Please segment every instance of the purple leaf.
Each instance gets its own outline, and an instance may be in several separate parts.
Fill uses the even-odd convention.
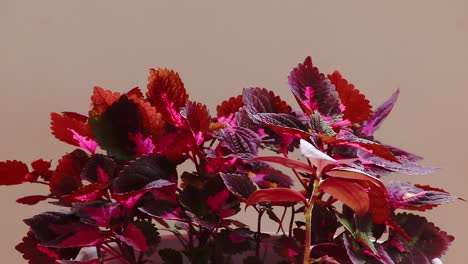
[[[93,226],[80,222],[80,219],[76,215],[57,212],[46,212],[25,220],[23,221],[30,227],[36,238],[40,241],[42,245],[49,247],[65,248],[66,247],[79,247],[96,245],[101,243],[105,238],[105,236],[98,227]]]
[[[294,116],[290,114],[286,114],[280,113],[281,114],[273,113],[259,113],[252,116],[254,122],[258,122],[262,124],[266,125],[278,133],[288,134],[296,138],[308,137],[309,134],[305,125]]]
[[[362,131],[361,131],[364,135],[369,136],[373,135],[375,131],[379,128],[382,123],[386,118],[389,114],[394,106],[398,98],[400,92],[397,90],[392,96],[375,110],[372,116],[366,123],[362,129]]]
[[[144,232],[139,227],[132,223],[128,223],[124,230],[121,234],[117,233],[115,234],[117,238],[123,242],[139,251],[146,251],[150,249],[150,246],[148,245],[146,237]]]
[[[442,204],[454,201],[458,199],[457,197],[446,192],[440,189],[432,188],[428,186],[416,186],[412,184],[402,182],[392,181],[387,184],[388,197],[390,204],[393,209],[398,209],[415,210],[422,211],[427,210]]]
[[[259,127],[251,118],[251,114],[247,111],[247,107],[246,106],[242,106],[235,114],[235,123],[238,127],[242,127],[247,128],[256,132]]]
[[[81,178],[89,181],[93,183],[99,182],[100,183],[107,183],[111,177],[113,177],[117,166],[115,162],[110,158],[104,155],[100,154],[95,154],[88,160],[83,169],[81,173]]]
[[[242,98],[244,103],[252,114],[263,113],[291,113],[291,107],[278,96],[276,96],[273,92],[268,90],[264,88],[244,88]]]
[[[326,116],[332,116],[341,114],[339,97],[334,85],[327,79],[323,73],[320,73],[317,67],[313,66],[311,57],[307,57],[304,62],[292,70],[288,78],[289,84],[295,96],[302,102],[308,100],[307,97],[306,91],[310,89],[309,96],[313,95],[312,102],[317,102],[319,112]]]
[[[358,149],[357,155],[364,164],[372,164],[394,172],[410,175],[423,175],[428,174],[439,171],[441,169],[432,167],[425,166],[409,160],[402,156],[397,157],[399,162],[392,162],[364,151]]]
[[[331,242],[333,241],[336,231],[340,226],[337,219],[334,209],[329,208],[318,204],[315,204],[312,213],[311,222],[312,244],[316,244],[320,243]]]
[[[278,255],[291,260],[300,255],[301,249],[301,247],[296,240],[290,237],[283,235],[278,239],[274,241],[274,249],[277,254]]]
[[[396,215],[396,221],[407,234],[411,237],[412,241],[408,242],[401,240],[401,238],[393,232],[389,234],[389,241],[385,243],[385,247],[393,259],[404,257],[408,259],[421,259],[421,255],[425,256],[427,259],[431,260],[435,258],[439,258],[446,253],[449,246],[454,239],[454,237],[441,230],[432,223],[428,222],[424,217],[412,214],[403,213]],[[423,262],[411,262],[398,262],[401,263],[425,263]],[[399,243],[401,244],[397,249],[394,245]]]
[[[164,195],[162,196],[175,196],[175,190],[176,192],[175,184],[166,180],[156,180],[149,183],[140,189],[139,190],[131,191],[123,193],[113,193],[111,197],[123,204],[128,208],[134,207],[144,195],[150,193],[154,194],[157,189],[165,190],[163,191]],[[139,204],[143,207],[144,205]]]
[[[255,161],[261,161],[274,163],[279,164],[285,167],[298,170],[309,172],[314,172],[314,170],[312,167],[305,163],[295,160],[278,156],[266,156],[262,157],[257,157],[252,160]]]
[[[368,152],[385,159],[392,162],[398,162],[397,158],[394,155],[389,148],[376,142],[366,139],[358,137],[351,132],[346,130],[341,130],[335,138],[339,140],[335,145],[342,145],[349,146]]]
[[[235,154],[241,154],[243,153],[248,154],[257,155],[260,142],[260,139],[256,133],[251,130],[247,128],[241,127],[226,127],[218,132],[217,135],[218,139],[222,142],[222,144]]]
[[[228,190],[239,198],[247,199],[252,193],[256,191],[256,188],[252,181],[248,176],[244,174],[224,173],[220,173],[220,175],[222,179]]]
[[[311,257],[316,258],[320,258],[326,256],[331,257],[340,262],[337,263],[344,264],[358,264],[356,263],[362,264],[362,262],[355,262],[351,261],[345,249],[341,246],[337,244],[333,243],[321,243],[317,244],[314,244],[311,248]]]
[[[134,142],[135,146],[133,150],[134,154],[135,152],[135,157],[138,158],[145,155],[149,155],[153,153],[155,146],[152,141],[151,137],[146,137],[145,139],[142,133],[138,133],[135,135],[131,133],[129,133],[130,140]]]
[[[263,189],[266,188],[277,188],[275,187],[289,188],[293,185],[293,181],[290,176],[289,176],[278,170],[269,167],[252,172],[256,175],[252,179],[259,187]]]
[[[119,193],[124,193],[142,190],[146,185],[158,180],[165,180],[174,183],[177,181],[177,172],[173,164],[163,156],[158,154],[154,155],[144,156],[136,160],[131,162],[120,172],[119,177],[114,180],[113,187],[114,192]]]
[[[225,189],[221,191],[212,196],[209,196],[207,199],[207,204],[212,212],[220,210],[222,206],[226,203],[230,196],[230,191],[227,189]]]
[[[414,162],[420,161],[424,158],[420,156],[406,151],[396,147],[387,145],[383,145],[385,146],[396,156],[403,157],[408,160]]]
[[[103,194],[103,192],[107,189],[108,185],[108,184],[95,183],[91,183],[91,184],[84,186],[81,187],[70,194],[62,197],[63,201],[74,202],[87,202],[94,201],[101,198]]]
[[[110,203],[102,201],[93,201],[95,202],[81,203],[77,203],[73,204],[73,211],[76,215],[80,217],[80,221],[87,224],[101,227],[110,228],[112,222],[119,221],[124,217],[127,213],[125,209],[121,204],[117,203]]]
[[[110,156],[114,156],[119,159],[123,159],[127,160],[135,157],[134,149],[136,148],[135,143],[131,140],[129,135],[131,134],[135,135],[143,131],[143,118],[139,110],[137,103],[129,99],[126,95],[122,95],[117,101],[107,108],[101,116],[94,116],[89,119],[91,130],[101,148],[107,151]]]

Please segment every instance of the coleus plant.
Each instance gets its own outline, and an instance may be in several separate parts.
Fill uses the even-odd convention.
[[[293,69],[287,79],[298,105],[297,110],[269,90],[262,88],[245,88],[240,96],[230,98],[217,106],[216,116],[212,116],[205,105],[190,100],[178,73],[167,69],[151,69],[146,94],[136,87],[123,94],[95,87],[91,100],[91,108],[87,115],[69,112],[51,113],[51,133],[58,139],[77,148],[62,156],[54,166],[49,160],[39,159],[29,165],[20,161],[0,162],[0,185],[34,183],[48,185],[49,193],[21,197],[16,202],[31,205],[44,201],[61,207],[62,211],[41,213],[23,221],[30,227],[28,233],[16,247],[31,264],[58,263],[105,263],[111,261],[136,264],[151,262],[151,256],[158,253],[163,263],[182,263],[184,259],[194,263],[233,263],[233,255],[241,256],[243,263],[264,263],[266,252],[277,255],[278,263],[428,263],[444,254],[454,238],[418,214],[403,211],[424,211],[459,198],[435,187],[396,181],[382,181],[381,178],[393,172],[414,175],[429,174],[438,169],[417,164],[421,157],[375,140],[374,133],[391,111],[399,95],[398,90],[385,102],[373,110],[368,100],[337,71],[325,76],[308,58]],[[258,225],[250,227],[235,217],[243,208],[257,211]],[[180,241],[183,250],[163,247],[161,231],[171,231]],[[75,259],[83,248],[96,248],[96,259],[82,261]],[[266,217],[278,224],[277,236],[260,229]],[[290,154],[296,150],[302,154],[301,159],[293,159]],[[183,163],[193,164],[192,169],[180,171]],[[264,155],[262,149],[270,150],[274,154]]]

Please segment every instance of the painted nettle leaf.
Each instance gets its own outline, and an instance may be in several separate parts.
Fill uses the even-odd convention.
[[[418,176],[417,183],[389,179],[393,173],[424,176],[440,169],[420,164],[423,157],[380,141],[375,134],[393,109],[399,96],[399,89],[376,109],[361,91],[338,71],[327,74],[320,71],[309,56],[303,61],[290,71],[287,80],[296,103],[290,104],[275,91],[254,86],[241,89],[217,105],[214,114],[210,114],[211,105],[189,100],[188,90],[177,71],[164,68],[151,68],[146,91],[135,86],[126,92],[116,92],[95,86],[87,115],[73,112],[52,112],[50,126],[53,136],[72,147],[56,161],[40,158],[28,163],[13,159],[0,162],[0,185],[7,186],[32,183],[48,186],[35,193],[23,194],[16,202],[30,206],[47,202],[60,210],[44,212],[24,220],[29,229],[16,248],[30,264],[74,263],[93,264],[116,263],[264,263],[405,264],[438,263],[455,239],[419,213],[462,199],[441,188],[424,184]],[[241,210],[256,215],[251,219],[246,219]],[[175,238],[178,245],[168,244],[169,237]],[[275,230],[266,230],[267,225],[275,225]],[[417,215],[402,211],[418,211]]]

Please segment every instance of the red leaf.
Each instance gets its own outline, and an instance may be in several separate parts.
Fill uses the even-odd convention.
[[[378,179],[358,170],[350,168],[343,168],[329,171],[325,173],[331,177],[352,180],[356,180],[362,186],[366,187],[368,189],[369,205],[369,211],[372,215],[374,222],[380,224],[385,222],[388,218],[390,213],[390,209],[387,192],[385,187],[383,183]]]
[[[98,245],[103,243],[105,239],[105,235],[97,228],[84,228],[71,235],[66,238],[57,245],[57,247],[64,248],[69,248],[93,246]]]
[[[91,109],[89,115],[92,116],[100,115],[111,105],[119,99],[121,95],[117,92],[114,92],[95,86],[93,94],[91,98]]]
[[[271,189],[264,189],[255,191],[248,199],[246,203],[247,206],[253,205],[260,202],[267,202],[275,204],[285,202],[296,202],[294,203],[301,202],[307,205],[307,200],[301,193],[291,189],[285,188],[273,188]]]
[[[314,172],[313,168],[312,168],[307,164],[294,160],[282,157],[276,156],[267,156],[263,157],[257,157],[251,160],[256,161],[262,161],[276,163],[284,166],[288,168],[295,169],[303,171],[312,172]]]
[[[320,191],[327,193],[345,204],[354,210],[358,215],[362,215],[366,214],[369,210],[370,205],[370,201],[368,191],[356,182],[350,180],[335,178],[329,178],[320,183]]]
[[[17,199],[16,202],[19,203],[29,205],[33,205],[39,203],[39,202],[47,199],[49,197],[42,195],[30,195],[32,196],[27,196]]]
[[[140,251],[145,251],[149,249],[149,246],[146,240],[147,240],[145,235],[140,228],[139,228],[135,225],[131,223],[129,223],[126,227],[123,234],[116,234],[117,237],[122,241]]]
[[[31,165],[35,172],[39,174],[43,174],[48,172],[51,166],[51,162],[47,161],[44,161],[43,159],[39,159],[31,163]]]
[[[116,219],[121,219],[126,216],[127,212],[121,204],[117,203],[110,203],[102,201],[93,201],[95,202],[83,203],[75,203],[73,206],[73,213],[80,217],[80,221],[87,224],[101,227],[110,228],[113,223]]]
[[[139,87],[134,87],[134,88],[130,90],[130,91],[126,93],[129,97],[134,97],[142,99],[144,98],[144,95]]]
[[[93,139],[94,138],[92,134],[88,124],[82,120],[76,118],[72,115],[66,114],[51,113],[51,126],[52,134],[59,140],[75,146],[80,146],[79,142],[75,138],[73,134],[72,130],[78,134],[89,139]]]
[[[330,171],[325,172],[327,176],[341,178],[351,180],[359,180],[364,181],[371,182],[378,186],[385,189],[385,187],[382,182],[378,179],[358,170],[350,168],[343,168],[339,169],[335,169]]]
[[[350,146],[367,152],[384,159],[389,161],[398,163],[398,159],[394,155],[389,147],[382,145],[370,140],[361,138],[358,137],[349,131],[343,130],[336,136],[336,140],[331,144],[339,145]]]
[[[97,183],[93,183],[88,185],[80,187],[78,190],[74,191],[69,195],[62,197],[63,200],[70,202],[85,202],[94,201],[102,197],[103,193],[104,190],[107,189],[108,185],[107,184]]]
[[[209,196],[207,199],[207,204],[210,208],[212,212],[214,212],[220,209],[221,209],[221,207],[227,203],[227,201],[230,197],[230,191],[227,189],[225,189],[221,191],[212,196]]]
[[[46,254],[40,251],[37,247],[39,243],[32,232],[30,230],[24,238],[23,236],[22,242],[16,245],[15,249],[21,253],[26,261],[27,259],[29,264],[52,264],[56,263],[54,258],[50,257]]]
[[[186,106],[181,113],[187,121],[189,125],[195,139],[197,146],[203,142],[205,134],[209,128],[211,122],[211,118],[206,106],[206,105],[199,103],[189,101]]]
[[[157,143],[156,148],[157,152],[165,156],[175,164],[180,164],[188,158],[187,154],[191,149],[191,145],[193,138],[192,134],[188,131],[184,130],[179,130],[174,133],[168,133],[163,135]]]
[[[158,112],[162,113],[164,120],[176,126],[183,126],[184,123],[179,113],[180,109],[185,106],[188,100],[188,96],[183,83],[179,76],[179,74],[171,70],[159,68],[157,69],[150,69],[150,74],[148,78],[149,82],[147,86],[148,88],[147,97],[150,103],[155,106]]]
[[[159,114],[155,107],[145,100],[132,96],[129,98],[134,101],[138,106],[139,112],[140,112],[143,125],[143,133],[146,135],[151,135],[155,141],[164,131],[165,123],[160,112]]]
[[[369,191],[370,206],[369,211],[371,213],[373,222],[378,224],[382,224],[386,222],[390,215],[390,207],[388,199],[388,195],[386,189],[383,184],[377,185],[373,183],[368,183]]]
[[[327,76],[335,86],[339,96],[341,102],[345,107],[343,114],[344,114],[343,118],[349,120],[354,123],[360,123],[369,119],[372,113],[371,106],[369,102],[364,95],[360,93],[358,89],[355,88],[353,84],[350,83],[345,79],[342,76],[337,70],[330,75]]]
[[[240,95],[236,97],[232,97],[218,105],[216,109],[217,111],[217,117],[219,122],[229,123],[229,124],[234,120],[235,114],[239,109],[241,107],[245,105],[243,101],[242,95]]]
[[[60,196],[69,194],[74,191],[78,189],[82,185],[80,176],[81,172],[89,158],[85,152],[81,150],[77,150],[65,155],[60,159],[56,168],[50,180],[50,190],[52,194]]]
[[[135,157],[138,158],[142,156],[152,154],[155,148],[155,146],[152,141],[150,136],[144,139],[143,140],[143,136],[141,133],[137,133],[136,135],[129,133],[130,140],[134,142],[135,143],[135,147],[133,150],[134,154],[135,152]]]
[[[0,185],[13,185],[20,184],[26,181],[26,176],[29,172],[29,170],[26,164],[22,162],[14,160],[13,161],[9,160],[8,161],[0,162]]]

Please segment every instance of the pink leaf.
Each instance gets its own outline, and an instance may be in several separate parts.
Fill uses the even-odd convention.
[[[135,143],[135,147],[132,152],[134,152],[136,157],[138,158],[144,155],[148,155],[154,152],[155,146],[152,141],[150,136],[144,139],[143,140],[143,136],[141,133],[137,133],[136,135],[132,133],[129,133],[129,139]]]
[[[61,242],[60,243],[57,247],[65,248],[68,247],[82,247],[98,245],[102,243],[105,239],[105,237],[104,233],[100,232],[99,229],[90,229],[88,230],[81,230],[69,237],[68,237]]]
[[[142,230],[135,225],[131,223],[129,223],[126,227],[124,233],[122,234],[116,234],[117,237],[122,241],[140,251],[145,251],[149,249],[149,245],[148,245],[146,240],[147,240]]]
[[[224,189],[223,191],[219,192],[213,196],[208,197],[207,202],[208,206],[210,207],[211,211],[216,211],[220,209],[227,201],[230,196],[230,193],[228,189]]]
[[[98,144],[95,140],[91,139],[86,139],[88,138],[79,134],[74,130],[73,129],[69,129],[73,135],[73,139],[75,139],[78,143],[79,147],[89,151],[90,153],[95,154],[96,149],[98,145]]]
[[[375,131],[379,128],[381,124],[386,118],[389,114],[393,108],[398,98],[400,92],[397,90],[392,96],[374,111],[374,113],[371,118],[370,118],[362,129],[362,133],[367,136],[373,135]]]

